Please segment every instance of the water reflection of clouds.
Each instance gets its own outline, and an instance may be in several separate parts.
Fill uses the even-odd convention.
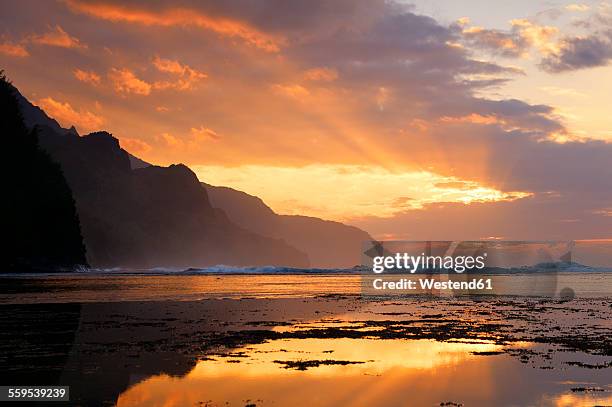
[[[462,343],[427,340],[389,340],[337,338],[333,339],[309,339],[275,340],[234,350],[231,355],[242,355],[243,357],[217,357],[213,360],[200,361],[192,371],[182,378],[163,375],[153,377],[130,388],[119,397],[117,405],[184,405],[210,400],[216,404],[240,402],[249,399],[264,399],[264,404],[273,402],[278,405],[290,405],[298,400],[306,404],[319,405],[393,405],[407,401],[416,402],[439,403],[438,394],[455,395],[463,400],[468,393],[484,399],[493,397],[495,385],[491,372],[505,365],[513,365],[508,356],[482,357],[472,352],[499,352],[503,347],[492,342]],[[324,361],[328,360],[365,363],[342,365],[322,365],[304,371],[286,368],[277,361],[298,361],[313,360]]]

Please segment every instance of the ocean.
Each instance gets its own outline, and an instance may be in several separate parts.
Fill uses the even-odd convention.
[[[78,273],[0,275],[0,370],[3,383],[11,385],[69,385],[71,406],[273,406],[296,405],[321,406],[587,406],[612,404],[612,341],[611,296],[612,274],[604,271],[507,273],[484,275],[512,289],[512,295],[451,295],[411,294],[371,296],[363,293],[363,276],[358,271],[215,267],[207,269],[171,270],[90,270]],[[552,296],[533,296],[533,286],[552,287]],[[564,289],[572,289],[572,297],[560,296]]]

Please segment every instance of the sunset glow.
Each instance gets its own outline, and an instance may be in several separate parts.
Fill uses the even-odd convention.
[[[11,14],[20,16],[19,24],[5,19],[0,44],[0,65],[25,95],[66,128],[73,126],[82,134],[101,129],[111,132],[128,152],[156,166],[183,162],[193,168],[202,182],[232,187],[258,196],[279,213],[296,213],[353,222],[377,236],[402,234],[405,230],[444,232],[439,222],[429,221],[415,228],[415,219],[439,219],[434,210],[450,216],[449,207],[463,211],[465,216],[477,220],[493,210],[504,221],[469,235],[521,237],[513,228],[526,212],[532,218],[524,234],[547,231],[548,237],[607,238],[612,226],[609,157],[612,152],[612,130],[609,113],[612,53],[604,51],[612,42],[606,25],[612,20],[612,9],[607,2],[559,2],[549,8],[526,1],[484,12],[477,1],[429,3],[339,2],[329,8],[309,6],[295,13],[270,9],[264,3],[238,7],[232,3],[172,3],[67,0],[46,3],[44,7],[12,6]]]
[[[467,204],[478,202],[510,201],[530,196],[524,192],[504,192],[452,177],[445,177],[429,172],[392,172],[380,167],[373,167],[342,165],[312,165],[303,167],[244,166],[238,167],[206,166],[193,166],[199,177],[214,185],[231,185],[235,188],[256,196],[266,196],[266,202],[279,214],[296,214],[348,221],[352,219],[371,215],[388,218],[405,211],[421,209],[427,204],[438,202],[451,202]]]
[[[59,402],[80,406],[113,405],[122,407],[243,406],[375,407],[380,406],[526,406],[557,407],[611,405],[612,176],[612,0],[45,0],[0,1],[0,132],[4,140],[6,253],[0,264],[3,353],[0,364],[8,382],[0,384],[0,401]]]

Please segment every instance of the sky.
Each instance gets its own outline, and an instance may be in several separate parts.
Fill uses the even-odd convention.
[[[74,125],[82,135],[99,129],[111,132],[126,150],[155,165],[188,164],[203,182],[234,187],[261,198],[278,213],[314,216],[350,223],[384,239],[612,239],[612,124],[608,110],[612,99],[612,6],[607,2],[442,0],[392,1],[363,0],[177,1],[52,0],[41,1],[0,2],[0,67],[27,98],[67,127]]]

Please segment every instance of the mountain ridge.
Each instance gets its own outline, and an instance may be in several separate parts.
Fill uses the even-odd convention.
[[[60,164],[75,195],[90,262],[94,267],[199,267],[221,264],[240,266],[256,266],[269,265],[295,267],[348,268],[360,263],[361,242],[372,239],[367,233],[355,227],[313,217],[297,215],[278,215],[259,198],[228,187],[216,187],[199,181],[193,171],[183,164],[161,167],[145,162],[122,148],[118,139],[103,130],[80,136],[74,127],[69,129],[62,128],[57,121],[17,92],[21,109],[28,125],[39,129],[41,146]],[[163,208],[171,208],[173,214],[168,214]],[[199,243],[202,253],[194,249]],[[173,237],[164,238],[169,232]]]
[[[361,255],[363,242],[373,240],[368,233],[356,227],[339,222],[301,215],[280,215],[276,213],[259,197],[226,186],[215,186],[205,183],[201,183],[208,191],[212,206],[223,209],[231,220],[238,225],[262,235],[283,239],[296,248],[308,254],[312,264],[324,268],[349,268],[362,263]]]
[[[21,97],[20,103],[31,128],[37,127],[41,147],[59,163],[74,194],[89,262],[92,267],[116,267],[139,268],[164,267],[204,267],[219,264],[242,266],[257,266],[274,265],[296,267],[309,267],[308,257],[282,240],[261,236],[234,225],[223,212],[211,206],[207,194],[192,171],[184,165],[173,165],[169,167],[149,166],[133,169],[129,153],[120,147],[119,141],[109,133],[102,131],[80,136],[76,132],[62,128],[42,110]]]

